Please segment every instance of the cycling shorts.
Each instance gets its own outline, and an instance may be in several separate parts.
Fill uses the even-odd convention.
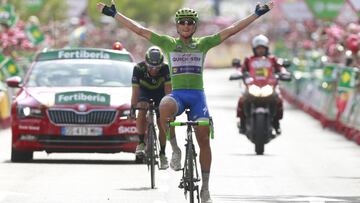
[[[138,98],[138,102],[149,102],[151,98],[154,101],[155,107],[158,107],[162,98],[166,95],[165,94],[163,90],[150,91],[146,90],[140,89],[140,94]],[[158,109],[155,109],[157,118],[160,118],[160,114]]]
[[[190,120],[194,121],[205,118],[207,119],[210,117],[206,101],[206,98],[203,90],[185,89],[176,89],[178,90],[173,90],[168,96],[172,98],[176,101],[177,105],[177,111],[176,116],[181,115],[185,110],[186,109],[190,109]]]

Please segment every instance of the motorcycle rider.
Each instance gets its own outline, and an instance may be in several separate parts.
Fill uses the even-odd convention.
[[[289,75],[288,71],[281,65],[278,62],[277,58],[269,53],[269,40],[266,36],[262,35],[258,35],[253,38],[252,42],[253,56],[246,57],[242,66],[241,71],[243,75],[245,84],[246,83],[254,78],[259,79],[264,78],[264,76],[270,76],[274,73],[278,73],[285,74]],[[246,119],[245,114],[249,109],[250,105],[245,105],[248,100],[248,94],[245,94],[238,100],[237,115],[240,119],[239,129],[240,133],[245,134],[246,130]],[[283,116],[283,103],[282,99],[278,93],[276,101],[276,114],[272,123],[273,127],[278,135],[281,134],[280,121]]]
[[[154,102],[156,107],[158,107],[161,100],[165,95],[170,93],[172,88],[170,78],[169,69],[168,65],[164,63],[164,56],[159,47],[153,46],[146,50],[145,61],[139,63],[133,68],[132,85],[131,110],[130,117],[135,118],[135,107],[144,108],[148,108],[148,103],[151,98]],[[137,116],[136,125],[140,141],[136,148],[136,155],[139,156],[144,155],[145,151],[145,142],[146,116],[146,110],[139,110]],[[166,155],[165,154],[165,149],[166,137],[163,129],[159,127],[160,153],[160,169],[166,169],[169,167]],[[158,126],[160,126],[159,120],[160,116],[158,108],[156,111]],[[176,144],[172,146],[174,151],[180,151],[179,147]],[[180,159],[176,155],[179,153],[173,153],[172,159]],[[177,169],[180,169],[181,165],[177,164]]]

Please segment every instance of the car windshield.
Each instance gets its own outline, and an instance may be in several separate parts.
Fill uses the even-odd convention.
[[[92,59],[86,60],[71,59],[67,60],[62,60],[40,61],[35,64],[29,76],[26,86],[31,87],[58,87],[81,86],[117,87],[131,86],[131,82],[132,72],[134,65],[133,63],[120,61],[108,60],[98,60]]]

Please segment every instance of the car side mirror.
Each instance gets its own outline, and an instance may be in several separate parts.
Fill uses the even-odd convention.
[[[230,80],[238,80],[243,78],[243,75],[240,73],[237,72],[232,74],[231,75],[229,79]]]
[[[21,87],[21,85],[20,85],[22,81],[21,77],[17,76],[15,76],[8,78],[6,81],[6,82],[8,86],[8,87],[17,88]]]
[[[232,61],[232,66],[237,69],[241,67],[241,60],[237,58],[234,58]]]

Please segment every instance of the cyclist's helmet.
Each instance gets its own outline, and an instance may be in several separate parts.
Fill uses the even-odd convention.
[[[157,67],[161,65],[164,61],[164,57],[162,52],[160,48],[156,46],[152,46],[146,51],[145,60],[148,65],[153,67]]]
[[[176,12],[175,17],[175,22],[177,22],[181,19],[187,18],[192,19],[197,23],[199,19],[198,13],[194,10],[190,8],[184,8],[180,9]]]
[[[252,41],[252,46],[254,54],[255,55],[257,55],[255,50],[256,48],[261,46],[262,47],[266,48],[266,54],[264,55],[268,55],[269,49],[269,39],[264,35],[258,35],[254,37]]]
[[[121,42],[118,41],[114,43],[112,49],[115,50],[123,50],[123,44],[122,46]]]

